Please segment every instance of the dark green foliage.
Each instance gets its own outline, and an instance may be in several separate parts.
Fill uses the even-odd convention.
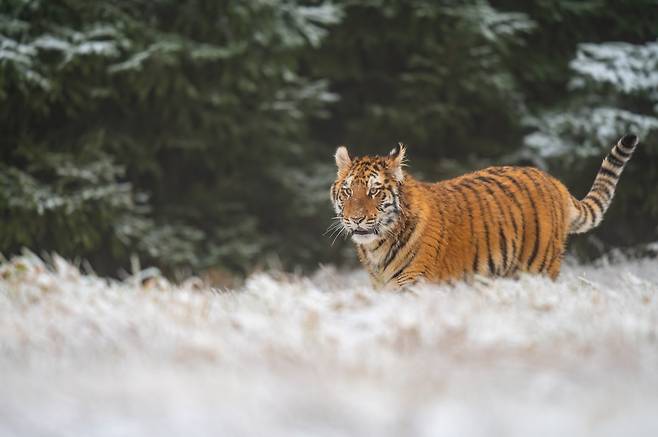
[[[528,61],[520,65],[528,68],[519,72],[521,86],[532,108],[532,114],[524,122],[532,131],[525,139],[524,155],[562,179],[577,197],[583,197],[589,188],[603,156],[617,139],[627,132],[636,133],[641,139],[640,147],[621,179],[616,197],[601,226],[590,234],[574,239],[573,249],[587,257],[594,257],[615,247],[642,249],[645,243],[658,241],[658,193],[656,189],[658,164],[658,75],[658,45],[655,40],[658,23],[658,0],[619,2],[608,0],[573,1],[569,0],[545,0],[525,3],[510,1],[497,2],[506,7],[524,11],[539,25],[519,57]]]
[[[603,248],[658,240],[658,202],[655,136],[658,101],[655,83],[643,79],[656,60],[655,30],[658,26],[657,1],[617,2],[602,0],[483,1],[375,0],[188,1],[160,0],[0,0],[0,115],[2,122],[0,157],[0,252],[9,255],[25,247],[89,259],[100,272],[115,274],[133,254],[170,272],[216,268],[243,273],[268,263],[287,268],[343,259],[343,246],[321,236],[331,217],[327,192],[334,173],[331,156],[337,143],[348,143],[353,153],[385,153],[397,140],[409,144],[414,173],[430,178],[446,177],[491,163],[516,163],[523,159],[548,167],[582,195],[588,188],[605,147],[629,128],[646,138],[637,158],[631,162],[610,216],[590,240],[603,242]],[[619,69],[606,55],[610,51],[645,62],[631,72],[639,88],[629,89],[621,82],[601,79],[590,68]],[[608,41],[626,41],[636,46],[610,47]]]
[[[381,1],[346,1],[346,17],[341,26],[332,32],[314,59],[316,76],[331,78],[332,90],[341,96],[340,102],[334,106],[332,116],[323,127],[332,143],[346,143],[355,147],[355,152],[384,152],[399,140],[408,144],[414,167],[429,170],[443,160],[457,160],[463,163],[470,158],[484,159],[498,157],[519,145],[521,136],[519,119],[525,112],[523,98],[511,73],[510,56],[514,49],[522,44],[534,25],[524,14],[498,12],[482,1],[463,2],[414,0],[410,1]]]
[[[322,81],[312,81],[298,74],[299,51],[318,44],[327,26],[340,16],[329,4],[303,8],[296,2],[238,2],[145,0],[141,1],[91,2],[84,0],[4,1],[1,13],[0,108],[3,125],[0,250],[7,254],[23,246],[89,258],[110,271],[134,252],[165,267],[191,266],[196,269],[218,265],[242,271],[276,253],[286,236],[309,218],[299,217],[289,205],[302,188],[287,183],[288,171],[299,167],[308,153],[307,121],[333,99]],[[305,261],[291,253],[293,262]]]

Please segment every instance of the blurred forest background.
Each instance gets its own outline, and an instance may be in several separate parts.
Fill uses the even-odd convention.
[[[239,275],[261,267],[314,269],[321,263],[349,263],[354,261],[348,242],[334,243],[323,234],[333,216],[327,193],[335,173],[332,155],[337,145],[346,143],[353,154],[386,153],[398,140],[408,144],[412,174],[427,179],[447,178],[491,164],[531,164],[547,170],[564,181],[577,197],[587,193],[603,156],[617,138],[628,131],[640,135],[641,146],[621,180],[617,196],[601,228],[572,242],[572,252],[587,260],[619,247],[630,253],[646,253],[658,239],[658,0],[346,0],[342,1],[264,0],[236,1],[198,0],[0,0],[0,252],[8,257],[26,247],[38,253],[54,251],[69,258],[89,260],[98,273],[114,275],[128,267],[131,255],[172,275],[215,270]]]

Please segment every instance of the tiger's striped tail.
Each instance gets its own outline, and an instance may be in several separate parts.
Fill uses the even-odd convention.
[[[638,138],[634,135],[624,135],[604,159],[600,169],[588,194],[580,201],[571,196],[572,206],[571,223],[569,233],[583,233],[597,226],[602,220],[604,214],[610,205],[615,192],[616,186],[625,165],[631,157],[638,143]]]

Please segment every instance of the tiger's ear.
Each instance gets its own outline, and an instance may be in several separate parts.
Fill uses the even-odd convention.
[[[346,146],[341,146],[337,148],[335,155],[335,159],[339,174],[344,172],[348,169],[351,164],[351,159],[347,150]]]
[[[404,175],[402,169],[402,167],[406,165],[406,147],[403,143],[398,143],[389,153],[388,158],[390,163],[389,166],[395,179],[399,182],[402,182]]]

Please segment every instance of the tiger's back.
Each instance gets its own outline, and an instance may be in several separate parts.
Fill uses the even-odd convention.
[[[423,276],[430,281],[442,281],[468,277],[476,274],[502,276],[509,276],[521,271],[547,274],[555,278],[559,272],[569,227],[568,190],[561,182],[537,169],[524,167],[493,167],[446,181],[416,188],[418,202],[427,202],[426,215],[423,219],[428,225],[416,257],[416,270],[424,272]],[[447,256],[439,257],[437,247]]]

